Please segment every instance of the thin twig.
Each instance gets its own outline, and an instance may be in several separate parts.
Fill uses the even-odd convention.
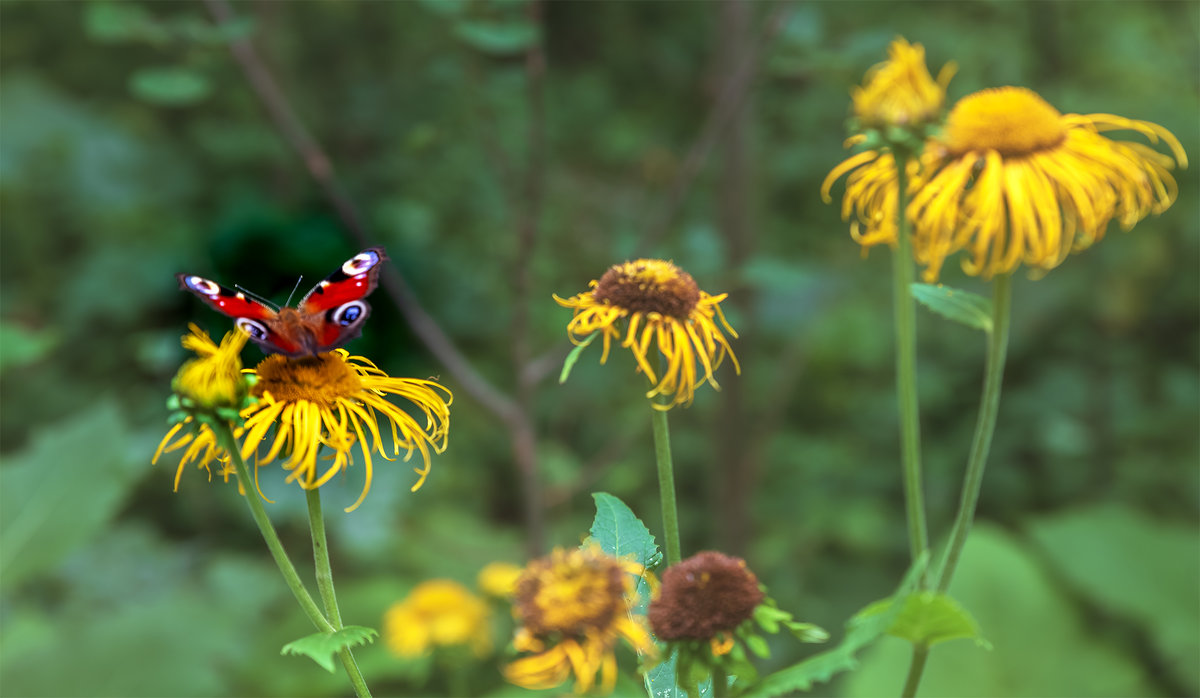
[[[665,234],[677,215],[687,195],[720,138],[746,102],[758,65],[758,57],[779,32],[787,16],[786,7],[776,9],[769,15],[761,32],[760,50],[747,50],[740,64],[728,74],[696,140],[688,151],[662,204],[647,218],[650,222],[639,242],[637,256],[648,254]]]
[[[342,189],[334,174],[331,162],[321,147],[309,133],[284,94],[248,39],[240,38],[229,41],[230,51],[242,69],[251,86],[286,141],[301,157],[306,167],[360,247],[366,247],[374,243],[356,208]],[[479,373],[421,305],[412,290],[392,264],[385,268],[382,277],[383,287],[414,331],[432,354],[437,357],[462,388],[488,410],[510,425],[525,421],[523,413],[513,399],[496,388]],[[203,0],[218,24],[227,24],[236,18],[227,0]]]

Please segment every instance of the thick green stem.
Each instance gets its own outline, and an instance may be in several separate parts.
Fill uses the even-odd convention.
[[[981,403],[961,495],[959,508],[936,585],[937,591],[943,594],[947,591],[972,524],[982,483],[985,466],[996,424],[1007,349],[1011,300],[1011,278],[1007,275],[998,275],[993,282],[993,324],[989,339],[985,379]]]
[[[668,566],[676,564],[681,561],[681,550],[672,459],[671,455],[667,411],[652,407],[652,424],[660,492],[667,562]]]
[[[712,669],[712,692],[713,698],[727,698],[730,694],[728,683],[728,675],[723,667],[717,666]]]
[[[909,672],[902,693],[902,698],[914,698],[928,657],[929,648],[925,645],[921,644],[914,646],[912,659]]]
[[[229,426],[223,423],[215,423],[213,428],[219,443],[229,455],[245,494],[245,498],[252,514],[283,577],[304,612],[319,630],[326,632],[332,632],[336,629],[324,616],[302,582],[281,543],[267,515],[257,488],[249,476],[248,471],[241,457]]]
[[[314,563],[317,584],[328,618],[335,629],[340,631],[343,627],[333,583],[319,489],[305,490],[308,509],[310,530],[313,543]],[[339,652],[339,656],[359,698],[367,697],[371,695],[350,648],[344,646]]]
[[[898,191],[897,220],[898,228],[897,247],[893,256],[893,290],[896,342],[896,378],[901,437],[904,488],[911,559],[915,563],[929,548],[921,472],[919,418],[916,371],[916,324],[915,301],[910,292],[914,277],[914,262],[911,246],[909,222],[904,212],[907,206],[907,185],[904,168],[905,158],[897,154]],[[926,587],[923,573],[921,587]]]

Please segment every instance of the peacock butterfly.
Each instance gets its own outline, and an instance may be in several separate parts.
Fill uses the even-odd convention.
[[[370,313],[370,307],[363,299],[375,289],[382,262],[388,259],[383,247],[371,247],[352,257],[305,295],[296,308],[284,307],[277,310],[246,296],[243,292],[230,289],[200,276],[177,274],[180,287],[197,295],[215,310],[235,319],[235,325],[242,330],[267,353],[280,353],[291,357],[310,356],[339,347],[359,335],[363,324]]]

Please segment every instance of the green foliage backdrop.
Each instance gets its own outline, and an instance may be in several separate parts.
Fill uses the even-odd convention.
[[[423,578],[450,577],[471,584],[478,569],[496,558],[521,563],[537,545],[574,545],[590,527],[593,490],[616,494],[653,528],[658,516],[649,425],[632,360],[616,352],[602,368],[594,346],[558,386],[568,313],[550,299],[580,292],[609,265],[640,254],[674,259],[712,293],[725,292],[743,375],[721,371],[722,392],[702,391],[691,409],[671,412],[685,549],[719,548],[745,557],[785,610],[830,629],[894,588],[907,563],[895,412],[888,252],[864,257],[817,188],[842,151],[849,90],[897,34],[925,45],[932,69],[957,61],[950,100],[990,85],[1028,85],[1065,112],[1105,112],[1159,123],[1179,136],[1194,166],[1178,174],[1180,198],[1166,214],[1109,237],[1040,280],[1017,279],[1006,390],[979,511],[980,523],[952,592],[974,611],[994,651],[960,641],[934,650],[923,695],[1193,695],[1200,690],[1197,528],[1200,322],[1200,187],[1200,5],[1191,2],[739,3],[482,1],[235,3],[238,20],[216,28],[205,3],[0,2],[0,505],[0,691],[7,695],[341,695],[345,680],[277,649],[307,632],[234,488],[190,470],[172,495],[173,458],[150,467],[188,320],[221,335],[229,324],[176,288],[175,272],[199,273],[283,301],[301,273],[309,284],[361,247],[317,178],[328,166],[373,243],[383,244],[423,307],[484,378],[524,406],[536,437],[532,454],[519,451],[509,426],[466,390],[381,291],[363,337],[350,347],[397,376],[437,376],[456,393],[449,447],[417,495],[406,465],[383,466],[362,508],[342,516],[362,485],[358,468],[324,489],[345,620],[378,628],[383,610]],[[948,530],[974,420],[984,346],[977,333],[922,312],[919,372],[931,530]],[[228,45],[248,38],[327,161],[299,158],[247,80]],[[446,693],[445,672],[427,662],[399,662],[378,642],[359,656],[377,694]],[[862,670],[827,688],[842,695],[897,694],[904,675],[900,641],[865,653]],[[306,549],[302,493],[264,470],[271,513],[298,559]],[[531,531],[520,464],[537,463],[545,525]],[[505,691],[487,663],[472,669],[472,691]],[[781,642],[771,661],[778,667],[805,656]],[[946,284],[978,288],[949,264]]]

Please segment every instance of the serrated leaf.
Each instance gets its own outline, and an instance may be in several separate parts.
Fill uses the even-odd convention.
[[[488,54],[504,56],[522,53],[534,46],[539,40],[539,33],[537,25],[524,19],[502,22],[470,20],[457,23],[454,30],[455,35],[473,48]]]
[[[138,97],[148,102],[166,106],[183,106],[193,104],[204,99],[211,91],[211,85],[207,77],[191,69],[180,66],[150,67],[137,70],[130,78],[130,89]]]
[[[972,328],[979,329],[990,333],[992,329],[992,302],[978,294],[942,285],[914,283],[910,288],[911,295],[919,302],[934,312]]]
[[[894,595],[887,600],[870,604],[848,621],[846,636],[837,647],[809,658],[797,664],[766,676],[762,681],[745,692],[744,696],[756,698],[768,698],[799,690],[809,690],[815,683],[829,681],[835,674],[857,668],[856,654],[885,634],[900,614],[902,606],[896,603],[888,603],[908,596],[915,589],[927,563],[928,554],[916,561],[909,570]]]
[[[914,643],[929,646],[955,639],[973,639],[980,643],[986,643],[981,636],[978,624],[969,612],[949,596],[928,591],[912,593],[903,600],[889,600],[887,604],[902,603],[902,610],[888,630],[888,634]]]
[[[563,367],[559,379],[559,383],[562,384],[566,382],[570,372],[580,357],[583,351],[595,338],[597,333],[594,333],[575,346],[567,356],[564,361]]]
[[[285,645],[281,650],[281,654],[303,655],[308,657],[331,673],[335,671],[334,656],[344,649],[372,642],[374,637],[379,634],[376,630],[361,626],[347,626],[333,633],[318,633],[301,638]]]
[[[591,539],[606,553],[615,557],[627,557],[649,569],[661,556],[654,539],[645,525],[619,498],[603,492],[593,493],[597,511],[590,532]],[[649,586],[640,578],[637,584],[638,601],[634,608],[635,613],[644,615],[649,599]]]

